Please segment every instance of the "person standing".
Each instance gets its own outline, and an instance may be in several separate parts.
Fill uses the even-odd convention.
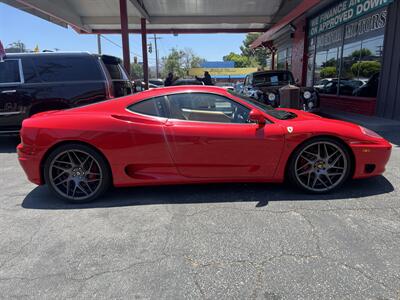
[[[171,86],[174,81],[174,77],[172,72],[169,72],[167,77],[164,82],[164,86]]]
[[[208,71],[205,71],[204,73],[204,77],[202,78],[195,76],[197,80],[201,81],[205,84],[203,85],[213,85],[211,76],[210,75]]]

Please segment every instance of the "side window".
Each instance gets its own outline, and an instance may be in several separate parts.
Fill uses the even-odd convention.
[[[109,73],[112,80],[124,80],[128,79],[128,78],[122,66],[118,64],[115,64],[105,63],[106,68]]]
[[[249,75],[247,83],[247,85],[252,85],[253,83],[253,75]]]
[[[181,94],[168,95],[171,118],[192,121],[214,122],[221,123],[247,123],[250,110],[242,105],[227,98],[215,94],[203,93],[185,93]]]
[[[41,56],[35,57],[34,61],[38,74],[42,81],[49,82],[75,81],[96,80],[102,80],[102,76],[101,71],[96,61],[90,56],[52,56]]]
[[[17,59],[8,59],[10,60],[5,60],[1,62],[0,63],[0,84],[13,83],[18,83],[22,82],[19,67],[19,60]]]
[[[22,66],[24,77],[25,84],[26,83],[35,83],[40,82],[40,80],[37,74],[33,64],[32,59],[28,58],[26,58],[22,60]]]
[[[165,101],[164,97],[158,97],[150,99],[149,99],[138,102],[131,105],[127,108],[129,110],[133,112],[145,115],[155,116],[162,117],[166,117],[165,106]]]

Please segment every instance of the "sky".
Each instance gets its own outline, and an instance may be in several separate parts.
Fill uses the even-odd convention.
[[[40,51],[45,49],[52,50],[57,48],[63,51],[88,51],[93,53],[97,53],[97,40],[96,35],[80,35],[70,28],[67,29],[44,20],[14,8],[3,3],[0,3],[0,40],[6,48],[8,44],[16,41],[20,41],[24,43],[28,49],[33,49],[38,45]],[[170,49],[174,47],[179,49],[190,48],[199,56],[209,61],[221,61],[223,56],[232,52],[240,53],[240,46],[246,34],[182,34],[175,36],[169,34],[167,35],[157,35],[163,39],[158,40],[159,57],[167,55]],[[114,43],[102,38],[102,53],[122,57],[121,40],[121,35],[105,35],[105,37]],[[133,56],[137,54],[139,62],[141,59],[141,37],[137,34],[130,34],[130,41],[131,61],[133,61]],[[149,55],[149,62],[150,66],[155,65],[155,51]]]

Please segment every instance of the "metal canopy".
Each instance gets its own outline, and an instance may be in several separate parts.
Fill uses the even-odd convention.
[[[188,0],[127,0],[128,31],[132,33],[139,33],[141,29],[141,17],[146,19],[148,33],[203,33],[226,32],[264,32],[299,4],[302,0]],[[69,25],[80,33],[121,33],[121,26],[119,0],[65,0],[61,1],[43,0],[4,0],[5,3],[51,22],[65,27]]]

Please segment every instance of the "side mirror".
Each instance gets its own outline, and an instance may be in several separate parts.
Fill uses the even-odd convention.
[[[266,120],[264,116],[258,111],[254,109],[250,111],[248,119],[251,122],[257,123],[260,126],[258,127],[262,127],[266,124]]]

